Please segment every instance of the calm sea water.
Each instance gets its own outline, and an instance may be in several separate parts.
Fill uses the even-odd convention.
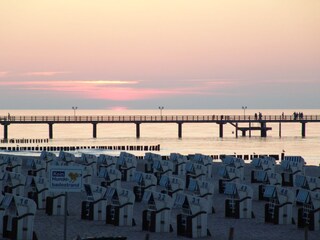
[[[320,123],[308,123],[306,126],[306,138],[301,138],[301,123],[296,123],[282,124],[281,138],[279,135],[279,124],[268,124],[267,127],[272,127],[272,131],[268,131],[268,138],[260,138],[260,131],[252,131],[252,138],[246,137],[241,137],[240,131],[237,139],[235,136],[234,127],[229,124],[224,125],[224,138],[219,138],[219,125],[212,123],[205,124],[189,123],[183,124],[183,130],[182,139],[178,139],[178,125],[174,123],[170,124],[140,124],[140,138],[136,140],[135,133],[135,124],[97,124],[98,135],[96,139],[92,138],[92,124],[54,124],[54,139],[50,141],[47,145],[64,145],[68,146],[77,145],[83,146],[96,145],[161,145],[161,154],[168,154],[172,152],[178,152],[184,154],[200,153],[213,155],[218,154],[279,154],[284,150],[286,155],[300,155],[304,157],[308,165],[319,165],[320,161]],[[48,138],[48,125],[25,125],[13,124],[9,126],[9,138]],[[150,110],[90,110],[76,109],[76,116],[86,115],[160,115],[160,109]],[[71,108],[70,110],[0,110],[0,115],[23,116],[57,115],[62,116],[73,116],[74,112]],[[163,109],[162,115],[231,115],[244,114],[242,109],[236,110],[175,110]],[[320,109],[263,110],[247,109],[245,115],[251,115],[260,112],[264,115],[281,115],[283,111],[286,115],[290,115],[294,112],[302,112],[305,114],[320,115]],[[3,137],[3,127],[0,127],[0,136]],[[143,155],[143,152],[136,152],[136,154]],[[108,153],[104,152],[99,151],[99,153]]]

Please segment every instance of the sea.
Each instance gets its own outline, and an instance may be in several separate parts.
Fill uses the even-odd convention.
[[[260,137],[260,131],[252,131],[251,137],[247,136],[242,137],[240,131],[237,138],[234,127],[229,124],[224,125],[224,138],[219,138],[219,125],[215,123],[184,123],[182,127],[182,138],[178,138],[178,125],[174,123],[141,123],[140,128],[140,138],[136,139],[136,124],[97,124],[97,138],[92,138],[92,124],[53,124],[53,139],[46,144],[40,143],[35,144],[41,146],[79,146],[147,146],[160,145],[159,154],[166,155],[173,153],[189,154],[200,153],[209,155],[232,154],[242,155],[263,154],[279,154],[283,153],[287,156],[302,156],[308,165],[320,165],[320,123],[306,123],[306,137],[301,138],[301,123],[281,123],[281,138],[279,134],[279,124],[266,124],[273,129],[268,132],[265,138]],[[130,110],[126,109],[110,110],[97,109],[99,110],[76,108],[78,109],[50,110],[0,110],[0,116],[41,116],[109,116],[138,115],[142,116],[149,115],[199,115],[253,115],[260,112],[264,115],[291,115],[295,112],[301,112],[305,115],[320,115],[320,109],[200,109],[172,109]],[[47,124],[11,124],[8,128],[8,139],[48,139],[49,132]],[[74,153],[79,155],[83,152],[97,154],[114,154],[118,152],[109,150],[80,149]],[[35,152],[23,151],[18,154],[27,155],[40,154]],[[137,151],[132,153],[142,157],[145,152]],[[18,143],[10,145],[30,146],[30,144]],[[4,128],[0,126],[0,136],[4,135]],[[11,143],[0,143],[0,146],[9,146]],[[243,128],[249,124],[242,124]]]

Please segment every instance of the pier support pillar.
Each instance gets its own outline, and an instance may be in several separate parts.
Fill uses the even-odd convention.
[[[246,131],[244,130],[242,130],[242,137],[245,137],[246,135]]]
[[[249,123],[249,137],[251,137],[251,120]]]
[[[236,138],[238,138],[238,123],[236,123]]]
[[[92,123],[93,125],[93,138],[97,138],[97,123]]]
[[[281,137],[281,122],[279,122],[279,137]]]
[[[267,133],[266,122],[261,122],[261,137],[267,137]]]
[[[302,130],[301,132],[303,139],[306,135],[306,122],[301,122],[302,129],[300,130]]]
[[[49,123],[49,139],[53,139],[53,123]]]
[[[4,139],[5,141],[8,140],[8,128],[9,124],[3,124],[4,128]]]
[[[184,124],[180,122],[176,123],[178,124],[178,138],[182,138],[182,124]]]
[[[140,123],[136,123],[136,138],[140,138]]]
[[[224,123],[219,123],[219,137],[222,138],[223,138],[223,127]]]

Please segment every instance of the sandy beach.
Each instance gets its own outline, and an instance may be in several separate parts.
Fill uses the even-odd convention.
[[[253,200],[253,211],[256,218],[248,219],[235,219],[225,218],[224,207],[224,203],[226,196],[218,193],[218,169],[221,163],[213,162],[213,170],[215,189],[214,200],[213,205],[216,213],[208,215],[208,227],[212,236],[203,239],[227,240],[230,228],[234,228],[234,240],[245,240],[250,239],[255,240],[276,240],[280,239],[300,240],[304,239],[304,229],[298,229],[296,225],[276,225],[264,223],[264,208],[265,202],[256,200]],[[134,218],[137,226],[127,227],[118,227],[110,225],[106,225],[104,221],[90,221],[81,219],[81,202],[86,200],[86,194],[83,192],[79,193],[68,193],[68,211],[69,215],[67,219],[68,224],[67,235],[67,239],[73,239],[79,236],[84,237],[123,236],[129,239],[145,239],[147,233],[150,239],[154,240],[167,238],[167,240],[180,239],[187,239],[176,234],[176,216],[179,210],[173,209],[171,214],[172,218],[172,226],[174,231],[170,233],[149,233],[142,230],[142,211],[146,208],[146,203],[134,203]],[[39,240],[46,240],[63,239],[64,225],[64,216],[47,216],[44,210],[37,210],[34,224],[34,228]],[[320,168],[316,166],[306,166],[306,175],[320,177]],[[248,164],[245,165],[245,179],[244,183],[251,185],[250,180],[250,174],[252,167]],[[308,231],[309,240],[316,240],[320,239],[320,231]],[[134,183],[126,182],[121,182],[124,188],[132,189]],[[142,170],[143,160],[140,160],[138,164],[138,170]],[[293,215],[297,221],[297,208],[294,206]],[[97,184],[102,180],[94,177],[93,182]],[[279,172],[279,166],[277,166],[277,172]]]

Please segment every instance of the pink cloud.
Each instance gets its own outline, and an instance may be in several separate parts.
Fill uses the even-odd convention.
[[[85,80],[73,80],[47,81],[43,80],[45,81],[6,81],[0,82],[0,85],[5,85],[26,86],[42,86],[53,87],[57,86],[62,87],[74,87],[88,85],[97,85],[95,86],[111,85],[136,84],[140,82],[136,81],[131,81],[111,80],[89,80],[91,81]]]
[[[70,73],[71,72],[63,71],[41,71],[37,72],[30,72],[24,73],[21,75],[30,76],[52,76],[60,74]]]
[[[203,83],[199,82],[196,82],[192,84],[186,84],[183,82],[182,84],[187,86],[180,86],[160,88],[150,87],[142,87],[139,81],[109,80],[81,80],[73,81],[69,80],[70,81],[12,81],[0,82],[0,85],[15,86],[15,88],[19,88],[25,90],[29,90],[36,91],[40,93],[52,93],[60,95],[61,94],[65,95],[67,93],[72,96],[81,97],[89,99],[103,99],[121,101],[135,100],[148,99],[180,95],[211,95],[216,87],[217,90],[222,83],[212,84],[208,85],[207,81]]]

